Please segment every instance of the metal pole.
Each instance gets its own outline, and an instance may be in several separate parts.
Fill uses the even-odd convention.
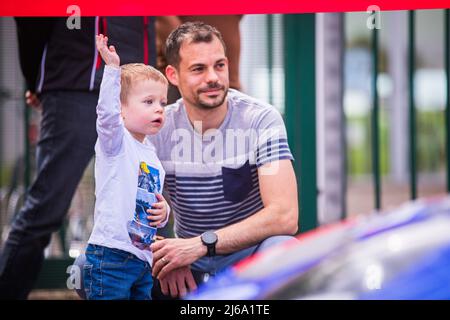
[[[379,103],[377,87],[378,71],[378,31],[375,27],[372,32],[372,56],[373,60],[372,85],[372,100],[373,106],[371,123],[372,125],[372,162],[374,183],[375,203],[375,209],[380,211],[381,207],[381,197],[380,174],[380,170],[379,159],[380,155],[379,144]]]
[[[270,13],[267,16],[267,48],[268,70],[268,75],[269,103],[272,104],[274,103],[273,98],[273,17]]]
[[[299,225],[301,232],[307,231],[316,228],[318,224],[317,215],[317,195],[316,144],[316,95],[315,85],[316,81],[315,72],[315,14],[286,14],[284,19],[285,95],[286,105],[285,114],[288,137],[291,149],[296,160],[293,164],[297,175],[300,214]]]
[[[409,150],[410,156],[410,195],[411,199],[416,199],[417,196],[416,175],[416,114],[414,96],[414,82],[415,60],[415,11],[409,11],[409,51],[408,49],[409,55],[409,126],[410,146]]]
[[[447,152],[446,157],[447,179],[447,192],[450,192],[450,9],[447,9],[444,11],[445,15],[445,22],[444,24],[445,28],[444,32],[445,58],[445,64],[444,62],[445,68],[447,85],[446,108],[445,113],[446,135],[446,148]]]

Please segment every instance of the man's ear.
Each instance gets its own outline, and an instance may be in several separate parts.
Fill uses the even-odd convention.
[[[173,66],[172,65],[168,65],[165,70],[166,76],[170,83],[175,86],[178,86],[178,73],[177,69]]]

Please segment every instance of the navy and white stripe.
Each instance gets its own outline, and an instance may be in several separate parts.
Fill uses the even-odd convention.
[[[256,166],[251,167],[252,186],[248,194],[243,201],[235,202],[224,199],[224,189],[223,176],[219,175],[208,177],[175,176],[174,174],[167,174],[165,181],[165,186],[169,194],[173,211],[176,215],[176,223],[175,227],[177,235],[182,238],[186,238],[196,236],[207,230],[215,230],[240,221],[262,209],[263,205],[260,194],[258,178],[258,174]]]
[[[261,144],[257,149],[256,158],[256,163],[258,167],[263,165],[277,160],[288,159],[292,159],[292,154],[291,154],[287,140],[287,138],[277,139],[273,140],[269,139]]]

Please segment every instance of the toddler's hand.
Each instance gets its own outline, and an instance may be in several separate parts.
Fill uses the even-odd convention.
[[[160,194],[156,194],[156,196],[159,201],[160,202],[157,202],[152,205],[153,209],[148,209],[147,211],[150,215],[147,216],[147,219],[151,220],[150,226],[156,227],[160,225],[167,217],[167,203],[163,196]]]
[[[99,52],[106,65],[107,65],[119,68],[120,64],[120,59],[113,45],[107,47],[108,37],[101,34],[97,35],[96,35],[96,43],[97,49]]]

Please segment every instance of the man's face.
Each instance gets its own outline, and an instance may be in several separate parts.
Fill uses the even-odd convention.
[[[187,41],[183,43],[180,49],[180,63],[178,69],[173,68],[173,73],[174,79],[168,75],[172,83],[178,86],[184,101],[191,106],[203,109],[209,109],[216,108],[224,104],[229,86],[228,63],[223,46],[219,39],[214,37],[212,41],[208,43],[204,42],[194,43]]]

